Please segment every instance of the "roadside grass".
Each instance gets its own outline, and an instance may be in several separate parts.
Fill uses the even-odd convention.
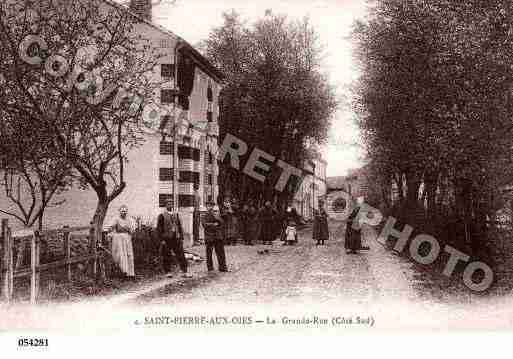
[[[407,222],[414,230],[401,254],[393,250],[397,240],[393,238],[388,238],[385,245],[386,249],[411,264],[413,269],[417,272],[414,286],[418,289],[421,295],[443,302],[471,303],[476,300],[497,296],[509,295],[513,288],[513,278],[512,274],[513,262],[513,226],[507,225],[501,227],[493,226],[488,229],[486,242],[481,243],[478,249],[472,250],[471,246],[459,235],[457,224],[446,218],[435,218],[428,221],[420,211],[410,210],[407,214],[398,209],[390,214],[398,220],[394,228],[401,230]],[[440,246],[440,254],[434,263],[426,265],[417,263],[409,251],[411,241],[415,236],[422,233],[431,235],[436,238]],[[492,270],[494,274],[494,281],[488,289],[482,292],[473,291],[464,284],[463,273],[467,264],[474,261],[480,261],[486,263]],[[450,276],[443,274],[451,255],[444,250],[446,244],[470,256],[469,262],[459,262]],[[429,253],[431,247],[427,244],[419,249],[421,256]],[[378,226],[374,228],[380,234],[384,226],[384,221]],[[481,281],[479,270],[473,279],[477,282]]]

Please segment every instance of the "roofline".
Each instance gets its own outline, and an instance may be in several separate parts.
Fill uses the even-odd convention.
[[[224,83],[225,76],[222,72],[209,62],[204,56],[185,40],[171,31],[162,26],[156,24],[152,22],[145,19],[134,12],[128,7],[115,2],[112,0],[99,0],[105,3],[124,11],[146,24],[159,31],[176,39],[178,43],[178,47],[181,45],[185,47],[185,48],[192,53],[202,69],[209,75],[210,75],[220,84]]]
[[[184,46],[185,49],[190,52],[196,60],[201,65],[200,67],[208,74],[214,77],[217,82],[221,84],[225,78],[224,74],[207,60],[202,54],[186,41],[181,38],[177,36],[180,45]]]

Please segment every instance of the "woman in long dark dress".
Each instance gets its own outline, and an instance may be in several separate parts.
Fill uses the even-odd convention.
[[[316,245],[324,245],[324,242],[329,239],[328,216],[323,206],[324,205],[321,201],[319,204],[319,209],[314,209],[314,215],[313,234],[313,238],[316,242]]]
[[[272,243],[275,238],[275,232],[276,214],[272,207],[270,202],[268,200],[260,212],[259,216],[261,228],[261,234],[264,245],[272,245]]]
[[[345,245],[346,253],[357,253],[358,250],[362,249],[361,232],[358,225],[357,220],[358,222],[358,217],[359,207],[355,207],[348,219],[346,224],[345,241]],[[359,229],[352,228],[354,227]]]
[[[259,226],[258,211],[255,207],[255,206],[251,204],[247,212],[247,228],[246,232],[247,238],[247,243],[248,245],[252,245],[258,240],[259,230]]]

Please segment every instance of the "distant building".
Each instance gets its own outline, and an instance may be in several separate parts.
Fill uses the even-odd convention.
[[[130,11],[140,19],[135,29],[142,37],[150,40],[153,47],[165,52],[166,56],[160,61],[160,67],[155,75],[165,82],[157,96],[157,102],[168,110],[171,116],[166,116],[149,128],[143,145],[129,153],[125,171],[126,190],[110,205],[105,223],[108,224],[117,213],[119,207],[123,204],[127,205],[131,216],[137,217],[148,224],[153,224],[157,216],[163,209],[167,201],[171,199],[179,211],[184,227],[186,245],[192,245],[193,208],[199,194],[200,207],[204,206],[207,200],[216,200],[219,193],[218,179],[219,171],[217,160],[219,127],[218,123],[219,111],[218,100],[222,85],[222,74],[190,45],[177,35],[151,22],[153,0],[132,0],[128,8],[109,0],[89,0],[95,2],[103,9],[115,7],[124,11]],[[65,200],[63,205],[47,208],[44,219],[44,227],[57,228],[65,225],[74,226],[88,225],[94,213],[97,199],[94,191],[75,188],[56,197],[55,201]],[[0,208],[17,209],[2,195],[3,191],[0,195]],[[179,127],[175,125],[179,114],[182,122]],[[203,130],[188,125],[192,123]],[[19,224],[12,220],[13,227]],[[197,196],[194,190],[195,186],[198,190]],[[169,134],[163,138],[163,133]]]
[[[332,216],[337,211],[343,211],[346,205],[345,200],[341,200],[349,194],[354,200],[364,198],[367,192],[369,184],[368,179],[366,166],[358,169],[350,170],[348,176],[327,177],[327,202],[328,214]]]
[[[365,196],[367,192],[369,184],[367,174],[367,167],[363,165],[363,167],[349,171],[348,175],[346,177],[346,181],[348,185],[348,193],[350,193],[353,198],[357,199]]]
[[[307,160],[304,162],[303,171],[307,174],[294,198],[294,206],[300,215],[307,220],[313,219],[313,210],[319,208],[318,204],[319,200],[325,200],[327,191],[326,177],[327,163],[319,154],[312,154],[312,158]]]

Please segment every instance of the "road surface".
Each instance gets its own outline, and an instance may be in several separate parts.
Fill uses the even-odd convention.
[[[489,304],[471,300],[466,303],[451,303],[451,299],[433,296],[437,292],[428,278],[419,274],[408,260],[392,254],[374,240],[375,234],[370,227],[364,230],[364,244],[369,246],[371,250],[355,254],[345,254],[343,241],[344,226],[339,223],[330,223],[331,238],[325,246],[316,246],[308,229],[300,233],[298,246],[283,246],[278,241],[272,246],[226,246],[229,273],[208,273],[204,262],[190,267],[194,278],[184,279],[178,275],[171,279],[163,278],[128,293],[71,304],[67,303],[48,307],[21,305],[0,308],[0,329],[47,328],[92,331],[139,327],[149,318],[182,315],[190,316],[209,315],[249,316],[255,319],[313,316],[354,318],[359,315],[364,318],[373,317],[375,327],[383,329],[415,328],[423,329],[466,328],[499,328],[512,326],[511,300]],[[269,254],[258,254],[264,249],[269,249]]]

